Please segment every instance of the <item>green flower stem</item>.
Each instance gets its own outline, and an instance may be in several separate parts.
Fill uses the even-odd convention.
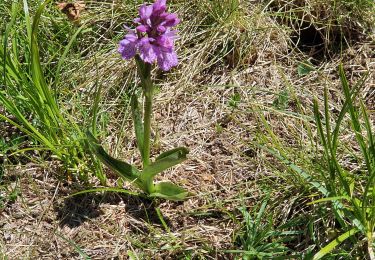
[[[151,164],[150,156],[151,152],[151,129],[152,109],[152,105],[153,91],[154,87],[151,78],[151,64],[146,63],[141,60],[137,55],[136,60],[141,80],[141,84],[145,100],[144,107],[144,123],[143,127],[144,129],[143,146],[143,150],[141,151],[143,164],[143,168],[144,168]],[[146,182],[145,185],[147,188],[148,193],[152,193],[154,189],[153,180],[151,177],[149,180],[143,180]]]
[[[152,108],[153,86],[152,82],[151,81],[147,81],[147,85],[144,92],[145,99],[144,108],[144,147],[143,156],[144,154],[143,163],[143,167],[150,165],[151,161],[150,161],[151,139],[151,128]]]
[[[144,94],[145,98],[144,111],[144,145],[143,150],[144,148],[143,155],[143,169],[148,166],[151,162],[150,158],[151,142],[151,129],[152,107],[153,85],[151,81],[150,82],[149,80],[150,84],[147,84],[147,88],[145,90]],[[146,181],[145,185],[149,194],[153,193],[154,187],[153,182],[153,178],[148,178]]]

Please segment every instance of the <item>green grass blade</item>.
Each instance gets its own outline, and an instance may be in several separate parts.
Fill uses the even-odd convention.
[[[299,175],[314,188],[318,190],[323,196],[328,197],[330,196],[330,192],[319,182],[314,180],[312,176],[286,158],[279,154],[274,150],[270,148],[260,145],[258,147],[266,151],[272,155],[276,158],[286,166]],[[344,219],[345,217],[349,218],[352,222],[361,232],[365,232],[366,228],[364,226],[362,221],[359,221],[357,217],[353,215],[351,211],[346,209],[344,205],[340,202],[336,200],[337,201],[333,201],[333,205],[340,219]],[[343,215],[342,210],[345,214],[345,216]]]
[[[14,2],[12,3],[11,12],[11,20],[6,26],[3,39],[3,50],[0,51],[3,53],[3,80],[5,87],[6,85],[6,57],[7,57],[6,53],[8,40],[8,36],[16,21],[17,15],[18,12],[20,7],[19,4],[20,3]]]
[[[261,222],[267,206],[270,195],[268,194],[266,198],[263,200],[259,210],[256,217],[255,226],[259,226]]]
[[[79,27],[70,40],[65,49],[62,55],[59,59],[59,62],[58,62],[55,74],[55,79],[52,88],[56,90],[57,87],[60,81],[60,77],[62,66],[65,61],[68,54],[71,48],[71,47],[76,40],[77,37],[81,32],[84,29],[85,25],[83,25]]]
[[[47,126],[50,130],[50,135],[54,137],[57,142],[58,138],[55,133],[64,125],[64,119],[61,114],[56,101],[51,91],[46,82],[40,61],[39,49],[37,39],[38,28],[41,17],[43,11],[46,6],[51,0],[47,0],[42,4],[40,5],[35,14],[31,30],[31,40],[30,44],[31,48],[31,69],[33,84],[37,91],[40,100],[39,101],[41,106],[39,110],[44,109],[39,114],[45,113],[47,119],[43,121]],[[39,109],[36,107],[37,111]]]
[[[330,151],[329,147],[328,142],[324,133],[323,126],[320,115],[318,101],[315,97],[314,101],[313,106],[314,115],[317,128],[319,137],[320,137],[320,141],[324,149],[324,156],[327,161],[326,162],[328,165],[330,162],[329,157]],[[335,176],[330,167],[331,166],[328,166],[330,170],[329,173],[330,177],[329,182],[327,179],[326,181],[326,185],[329,192],[332,192],[333,189],[330,184],[335,181]]]
[[[155,210],[159,219],[163,226],[166,232],[171,233],[171,231],[166,222],[163,216],[159,207],[156,207]]]
[[[101,99],[102,85],[100,81],[99,83],[98,66],[96,60],[96,56],[95,58],[96,70],[97,76],[95,81],[95,85],[94,102],[91,114],[92,115],[91,126],[92,133],[96,136],[97,134],[97,124],[100,100]]]
[[[68,198],[73,197],[79,195],[91,193],[103,192],[107,192],[124,193],[129,195],[138,196],[142,196],[142,194],[135,192],[130,191],[125,189],[119,188],[96,188],[92,189],[89,189],[77,192],[70,195],[65,198]]]
[[[324,111],[325,119],[326,135],[325,133],[326,139],[326,143],[328,150],[332,150],[331,130],[330,123],[330,117],[328,99],[328,92],[327,88],[324,88]],[[315,108],[314,110],[316,112]],[[333,154],[330,155],[333,156]],[[315,107],[315,105],[313,106]]]
[[[281,162],[289,168],[297,173],[306,181],[319,191],[325,196],[329,197],[329,193],[327,189],[323,185],[318,182],[314,181],[312,176],[287,159],[282,156],[272,149],[261,145],[257,146],[274,156]]]
[[[32,133],[32,136],[38,140],[43,143],[48,147],[58,156],[61,158],[62,154],[57,148],[54,144],[53,144],[30,123],[22,114],[17,108],[17,107],[10,103],[10,102],[0,91],[0,100],[6,107],[8,109],[16,116],[18,120],[22,122],[26,127],[24,127],[5,117],[2,118],[6,120],[8,120],[7,121],[26,133]]]
[[[368,203],[372,202],[372,206],[370,206],[370,216],[369,218],[373,227],[375,220],[373,217],[375,214],[375,157],[375,147],[374,136],[372,130],[372,128],[369,117],[367,113],[366,108],[362,101],[360,103],[361,107],[361,111],[364,119],[366,132],[367,132],[367,136],[368,144],[367,148],[368,156],[367,156],[369,161],[367,165],[368,179],[364,191],[363,195],[364,197],[362,207],[363,213],[364,215],[368,207]],[[372,193],[369,192],[372,188]],[[375,230],[370,230],[371,233]],[[374,227],[370,228],[373,229]]]
[[[28,5],[27,0],[23,0],[24,9],[25,19],[27,33],[28,37],[28,41],[31,42],[32,34],[32,30],[31,21],[29,13],[29,9]]]
[[[87,260],[91,260],[91,259],[77,244],[73,241],[65,237],[61,234],[59,232],[55,232],[56,235],[62,239],[70,244],[83,259]]]
[[[344,241],[358,232],[360,231],[356,228],[354,228],[350,230],[341,235],[327,245],[314,255],[313,260],[317,260],[320,259],[326,255],[331,252],[339,245]]]
[[[307,203],[307,205],[309,205],[325,202],[331,201],[344,200],[350,200],[350,197],[346,196],[338,196],[334,197],[329,197],[316,200],[315,200],[311,202]]]
[[[351,118],[351,122],[353,129],[355,133],[356,139],[360,147],[366,163],[366,165],[369,169],[371,167],[370,164],[369,155],[362,133],[362,129],[361,124],[359,120],[359,115],[354,106],[354,102],[350,94],[350,89],[349,84],[346,78],[344,70],[342,64],[339,68],[339,72],[340,78],[346,99],[350,101],[348,102],[349,108],[349,113]]]
[[[339,132],[340,130],[341,124],[349,108],[349,102],[357,96],[359,92],[361,86],[363,85],[367,78],[369,74],[368,73],[362,77],[361,78],[355,85],[352,89],[350,94],[351,98],[352,99],[345,99],[345,101],[337,119],[336,118],[336,123],[335,128],[333,132],[333,136],[332,141],[333,145],[333,149],[336,153],[337,148]]]

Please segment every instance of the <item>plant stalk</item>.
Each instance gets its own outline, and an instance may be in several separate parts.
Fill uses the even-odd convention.
[[[151,81],[151,80],[146,82],[148,83],[144,92],[145,99],[144,108],[144,147],[143,156],[144,154],[143,163],[143,167],[149,166],[151,162],[150,158],[151,144],[151,127],[152,111],[152,107],[153,85]]]
[[[151,161],[150,157],[151,151],[151,130],[152,108],[153,88],[153,84],[151,80],[151,74],[150,72],[144,80],[143,85],[143,93],[145,98],[144,109],[144,131],[143,158],[143,169],[149,165],[150,165]],[[154,187],[152,178],[145,180],[146,182],[145,184],[147,188],[147,191],[150,195],[153,191],[153,187]]]
[[[143,150],[141,151],[143,164],[143,169],[151,164],[150,153],[151,155],[151,130],[152,108],[152,104],[153,92],[154,88],[153,83],[151,79],[151,64],[146,63],[141,60],[139,56],[136,56],[136,60],[138,69],[140,75],[143,94],[145,100],[144,104],[143,132],[144,130],[143,139]],[[145,185],[149,194],[153,192],[153,178],[145,180]]]

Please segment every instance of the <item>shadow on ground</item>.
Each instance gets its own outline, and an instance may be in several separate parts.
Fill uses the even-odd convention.
[[[100,206],[103,204],[117,205],[121,204],[125,205],[124,210],[128,215],[136,219],[144,221],[151,224],[162,224],[156,210],[158,203],[159,202],[135,196],[124,194],[119,194],[111,192],[106,192],[101,194],[95,193],[82,194],[64,199],[61,203],[57,203],[54,207],[55,212],[57,212],[57,218],[60,222],[61,227],[66,226],[73,228],[80,226],[83,223],[88,220],[97,218],[101,216],[103,212]],[[168,225],[169,219],[163,216],[163,219]]]

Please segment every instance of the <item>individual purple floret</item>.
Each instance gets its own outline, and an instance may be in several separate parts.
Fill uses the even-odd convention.
[[[176,31],[171,29],[180,22],[176,14],[166,12],[166,0],[156,0],[156,2],[151,5],[142,5],[139,10],[139,17],[134,20],[134,21],[137,26],[135,30],[127,28],[128,32],[124,39],[120,41],[118,51],[124,59],[132,59],[138,52],[140,57],[144,62],[152,64],[157,61],[158,65],[162,70],[167,71],[173,67],[178,65],[178,58],[174,46],[174,41],[176,38]]]

